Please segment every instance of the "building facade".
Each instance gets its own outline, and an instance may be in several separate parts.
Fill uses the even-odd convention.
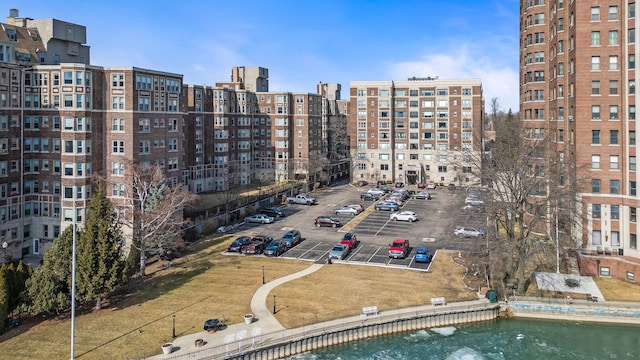
[[[574,247],[585,250],[585,254],[640,257],[637,245],[637,213],[640,203],[637,191],[636,142],[636,85],[638,81],[636,31],[640,24],[635,1],[613,1],[521,0],[520,49],[520,112],[521,120],[532,136],[547,139],[549,143],[549,167],[560,181],[552,183],[564,187],[567,180],[576,186],[577,205],[569,211],[572,215],[571,231],[565,234]],[[633,279],[633,271],[615,271],[615,266],[600,266],[595,273]],[[602,259],[592,258],[593,262],[601,263]]]
[[[484,119],[484,102],[481,81],[476,79],[460,80],[443,80],[435,78],[411,78],[405,81],[363,81],[351,82],[348,129],[352,160],[353,181],[364,180],[371,182],[379,181],[412,184],[431,182],[466,186],[479,183]]]

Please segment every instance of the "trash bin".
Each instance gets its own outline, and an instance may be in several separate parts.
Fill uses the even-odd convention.
[[[492,290],[488,290],[486,294],[486,298],[491,302],[489,303],[497,303],[497,295],[496,291]]]

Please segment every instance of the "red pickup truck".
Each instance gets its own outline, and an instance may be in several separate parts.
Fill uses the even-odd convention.
[[[410,249],[409,246],[409,240],[401,239],[395,239],[392,243],[389,248],[389,257],[392,258],[405,258],[408,254]]]

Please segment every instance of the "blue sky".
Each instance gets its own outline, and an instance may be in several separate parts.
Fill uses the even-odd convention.
[[[269,69],[271,90],[299,92],[315,92],[318,82],[342,83],[342,99],[348,99],[350,81],[386,80],[405,80],[409,77],[438,76],[442,79],[478,78],[482,80],[487,110],[492,98],[497,97],[502,110],[518,110],[518,62],[519,0],[398,0],[394,1],[334,0],[246,0],[242,1],[206,0],[167,1],[163,0],[62,1],[36,0],[8,2],[4,5],[18,8],[20,16],[38,19],[53,18],[86,26],[92,64],[103,66],[133,66],[183,74],[185,83],[212,85],[220,81],[229,81],[232,66],[261,66]],[[10,13],[7,6],[4,17]]]

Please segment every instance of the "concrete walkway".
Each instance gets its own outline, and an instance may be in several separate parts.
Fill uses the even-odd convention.
[[[157,355],[147,359],[166,359],[175,356],[185,355],[193,351],[216,347],[224,345],[230,346],[234,346],[235,342],[249,338],[259,337],[263,334],[275,334],[285,329],[277,320],[267,306],[266,301],[269,294],[274,288],[289,281],[303,277],[316,271],[322,268],[323,264],[314,264],[309,267],[301,271],[276,279],[265,284],[257,290],[251,300],[251,310],[254,316],[254,320],[251,324],[241,323],[229,325],[225,328],[212,334],[203,331],[179,337],[173,340],[173,352],[169,355]],[[203,340],[204,345],[201,347],[195,347],[196,340]]]

